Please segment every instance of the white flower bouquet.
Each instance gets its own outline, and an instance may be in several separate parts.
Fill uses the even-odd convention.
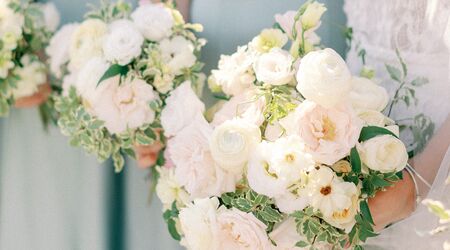
[[[29,1],[7,0],[0,1],[0,116],[8,116],[11,107],[17,99],[31,96],[36,93],[48,83],[47,74],[47,68],[44,56],[44,48],[48,43],[52,34],[56,29],[59,24],[59,15],[54,5],[50,3],[46,4],[39,4]]]
[[[189,87],[183,85],[174,90],[166,102],[167,106],[161,117],[165,134],[168,138],[165,165],[157,168],[160,174],[156,191],[164,205],[164,215],[171,235],[189,249],[342,249],[348,247],[359,249],[365,240],[376,235],[367,200],[381,190],[400,180],[408,159],[405,146],[398,138],[398,127],[382,113],[390,100],[386,91],[368,78],[352,76],[343,59],[333,49],[317,47],[320,40],[314,31],[320,24],[320,18],[326,9],[322,4],[310,0],[298,12],[292,11],[276,16],[276,28],[264,30],[247,45],[239,48],[235,54],[221,57],[217,71],[213,70],[209,80],[212,90],[224,92],[223,101],[212,109],[216,111],[209,123],[203,114],[204,107]]]
[[[194,32],[201,31],[202,26],[185,23],[181,15],[170,3],[160,4],[144,3],[132,11],[132,7],[127,3],[120,1],[116,3],[104,3],[102,7],[87,14],[86,19],[80,24],[67,24],[53,38],[47,50],[50,58],[52,72],[62,80],[63,93],[55,99],[55,106],[59,113],[58,123],[63,134],[69,136],[71,145],[83,147],[87,152],[95,154],[102,161],[112,157],[116,172],[120,171],[124,164],[124,155],[135,157],[134,146],[139,145],[148,145],[165,141],[161,133],[160,114],[165,108],[166,99],[174,88],[181,85],[201,91],[205,78],[200,72],[203,65],[197,59],[204,40],[196,38]]]

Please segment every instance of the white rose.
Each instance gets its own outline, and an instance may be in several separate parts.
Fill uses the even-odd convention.
[[[394,121],[387,117],[382,113],[378,111],[372,110],[357,110],[357,114],[360,119],[364,121],[365,125],[372,126],[384,127],[387,124],[392,124],[395,122]]]
[[[294,59],[288,52],[283,50],[279,48],[275,48],[266,53],[261,55],[256,61],[254,65],[254,70],[258,81],[271,85],[283,85],[289,83],[293,78],[294,73],[293,70],[293,65]]]
[[[353,107],[356,109],[372,110],[381,112],[387,105],[389,101],[389,96],[385,88],[378,85],[372,81],[366,78],[360,77],[352,77],[352,89],[349,95],[349,97]]]
[[[116,62],[120,65],[125,65],[129,64],[132,60],[140,55],[142,51],[142,45],[144,41],[144,38],[134,24],[128,20],[122,19],[112,22],[109,26],[109,30],[107,35],[106,35],[103,47],[104,55],[107,60],[111,62]]]
[[[302,14],[301,19],[302,26],[305,30],[316,27],[316,26],[320,25],[320,21],[321,17],[323,14],[327,9],[324,4],[320,3],[314,1],[308,5],[304,13]]]
[[[309,186],[311,194],[311,206],[319,210],[323,215],[325,220],[334,226],[344,229],[348,234],[355,223],[355,216],[359,207],[358,197],[359,193],[358,189],[354,183],[345,182],[341,179],[328,167],[322,167],[317,170],[312,171],[310,174],[310,181]]]
[[[175,177],[174,168],[161,167],[157,167],[157,172],[158,170],[159,176],[158,181],[156,187],[156,193],[163,205],[163,210],[171,209],[173,202],[177,202],[177,204],[181,205],[185,205],[189,203],[189,195],[182,187],[178,182]]]
[[[104,38],[107,32],[107,25],[102,21],[98,19],[88,19],[81,23],[76,29],[73,33],[71,39],[71,43],[69,51],[70,58],[69,69],[72,71],[76,71],[80,69],[91,59],[95,57],[101,57],[103,54],[103,50],[102,50]]]
[[[297,90],[307,99],[313,101],[327,108],[332,107],[346,99],[351,89],[351,74],[345,62],[334,50],[327,48],[327,49],[310,52],[304,57],[301,60],[297,76]]]
[[[254,38],[250,44],[249,44],[251,48],[261,53],[265,53],[270,51],[271,49],[276,48],[282,48],[288,41],[288,36],[278,29],[264,29],[258,36]]]
[[[210,79],[215,85],[220,86],[223,92],[228,95],[237,95],[243,92],[252,86],[256,78],[255,77],[252,67],[254,59],[253,55],[247,51],[247,47],[239,47],[236,53],[229,56],[221,55],[218,65],[218,69],[211,71],[212,75]]]
[[[105,126],[111,134],[118,134],[130,129],[135,129],[145,124],[152,124],[155,118],[155,111],[150,107],[149,103],[159,98],[156,92],[154,92],[153,87],[141,79],[131,77],[126,79],[119,85],[119,77],[113,77],[101,82],[99,87],[95,88],[98,93],[97,99],[93,104],[93,108],[99,119],[105,122]]]
[[[190,81],[186,81],[176,88],[166,100],[166,105],[163,110],[161,114],[161,123],[164,130],[164,134],[168,137],[176,135],[182,129],[190,124],[198,115],[202,115],[205,110],[205,106],[192,90]]]
[[[194,53],[194,48],[193,43],[181,36],[176,36],[170,39],[165,39],[160,42],[160,48],[162,56],[162,59],[167,65],[174,75],[180,75],[183,73],[183,69],[191,68],[195,63],[197,59]]]
[[[216,242],[215,231],[217,227],[217,210],[219,206],[219,201],[215,196],[214,198],[210,198],[194,200],[193,204],[188,204],[187,207],[181,209],[179,215],[181,230],[184,236],[181,242],[188,250],[208,250],[215,249]]]
[[[234,118],[239,118],[245,120],[250,123],[260,126],[264,121],[264,116],[263,111],[265,107],[265,99],[262,97],[255,100],[256,92],[252,90],[248,90],[232,97],[226,102],[222,106],[219,110],[215,113],[214,118],[211,124],[214,126],[218,126],[228,120],[232,120]]]
[[[37,92],[39,85],[43,84],[47,82],[47,76],[45,72],[45,65],[37,60],[33,60],[28,56],[26,55],[21,58],[22,67],[16,67],[14,70],[15,75],[19,77],[16,88],[12,89],[12,93],[15,99],[30,96]]]
[[[172,28],[174,25],[174,20],[171,13],[169,9],[160,4],[146,4],[138,7],[131,15],[133,21],[146,39],[153,41],[160,41],[165,38],[170,36],[172,33]]]
[[[168,140],[169,157],[175,165],[175,176],[177,180],[188,192],[192,198],[202,198],[212,196],[219,196],[223,193],[227,192],[231,192],[235,190],[236,176],[226,172],[214,163],[209,147],[209,142],[212,132],[210,126],[202,116],[194,118],[190,125],[181,130],[176,136]]]
[[[225,122],[219,126],[215,128],[210,141],[210,145],[211,153],[216,163],[226,171],[241,175],[244,167],[249,157],[250,150],[256,146],[261,141],[261,133],[259,127],[240,119],[234,119]]]
[[[62,76],[61,67],[69,61],[69,51],[71,40],[72,35],[74,31],[78,28],[79,24],[74,23],[72,24],[67,24],[62,27],[51,39],[49,45],[46,49],[46,52],[49,57],[50,67],[51,72],[57,77],[59,78]]]
[[[297,225],[294,218],[288,217],[286,220],[280,223],[276,224],[273,230],[269,235],[272,240],[276,243],[276,250],[295,250],[310,249],[308,248],[301,248],[295,246],[297,242],[307,240],[297,232]]]
[[[358,151],[360,155],[362,162],[369,168],[373,170],[382,172],[383,173],[396,172],[400,171],[404,169],[407,163],[408,159],[408,155],[405,146],[402,141],[395,137],[390,135],[382,135],[370,139],[358,145]]]
[[[56,31],[59,25],[60,21],[60,14],[56,7],[54,3],[50,2],[44,4],[42,4],[41,8],[43,12],[44,16],[44,20],[45,26],[48,30],[52,32]]]
[[[223,207],[221,207],[217,216],[217,248],[214,249],[233,249],[240,250],[249,249],[268,250],[273,248],[268,238],[266,231],[267,226],[259,220],[251,213],[246,213],[234,208],[228,210]]]

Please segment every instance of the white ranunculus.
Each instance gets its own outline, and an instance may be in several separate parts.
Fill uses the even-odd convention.
[[[43,84],[47,82],[47,76],[45,72],[45,65],[37,60],[32,60],[29,56],[25,55],[25,56],[21,58],[22,67],[18,67],[14,69],[14,73],[19,77],[16,88],[12,89],[12,93],[15,99],[30,96],[36,93],[38,90],[39,85]]]
[[[169,157],[175,165],[175,176],[177,180],[188,192],[192,198],[201,198],[213,196],[219,196],[223,193],[227,192],[231,192],[235,190],[236,178],[233,174],[227,173],[223,169],[216,165],[212,157],[209,147],[209,142],[212,133],[212,129],[203,117],[199,115],[193,118],[193,120],[189,125],[176,134],[176,136],[168,140]]]
[[[297,242],[307,240],[297,232],[297,225],[293,217],[288,217],[286,220],[280,223],[276,224],[273,230],[269,235],[272,240],[276,243],[276,250],[297,250],[310,249],[308,248],[301,248],[295,246]]]
[[[197,59],[194,53],[194,45],[190,41],[185,38],[181,36],[176,36],[170,39],[165,39],[160,42],[160,48],[162,56],[162,59],[167,65],[174,75],[178,75],[182,74],[184,69],[192,67],[195,63]]]
[[[350,91],[349,98],[354,108],[357,109],[372,110],[381,112],[387,105],[389,101],[389,96],[385,88],[378,85],[372,81],[366,78],[360,77],[352,77],[352,90]]]
[[[302,58],[297,75],[297,90],[308,100],[313,101],[327,108],[332,107],[342,102],[347,98],[352,86],[351,81],[351,74],[345,62],[334,50],[327,48],[327,49],[309,52],[306,56]]]
[[[165,38],[169,37],[172,33],[172,28],[174,25],[174,19],[169,9],[165,8],[162,4],[146,4],[138,7],[131,15],[133,21],[146,39],[153,41],[160,41]]]
[[[46,52],[49,57],[50,67],[50,71],[58,78],[62,76],[61,67],[69,61],[69,50],[71,42],[71,38],[74,31],[78,28],[79,24],[77,22],[72,24],[67,24],[62,27],[51,39],[49,45],[46,49]]]
[[[302,25],[305,30],[316,27],[320,24],[320,19],[323,14],[327,9],[324,4],[314,1],[308,5],[305,11],[301,16],[301,21]]]
[[[219,206],[219,201],[215,196],[214,198],[196,199],[192,204],[188,204],[187,207],[181,209],[179,215],[181,230],[184,237],[181,242],[188,250],[207,250],[216,249],[216,245],[217,215],[217,210]]]
[[[181,130],[185,127],[189,125],[198,115],[202,115],[205,110],[205,106],[202,101],[198,98],[191,87],[191,83],[187,80],[174,90],[172,91],[170,96],[166,100],[166,105],[163,110],[161,114],[161,123],[164,130],[164,134],[168,137],[174,136]]]
[[[83,98],[83,101],[88,111],[89,111],[94,115],[92,108],[94,103],[98,100],[98,94],[100,93],[100,89],[104,88],[105,84],[100,84],[99,88],[97,88],[99,81],[106,71],[110,66],[110,64],[100,57],[94,57],[87,62],[81,69],[77,75],[76,83],[74,84],[78,94]]]
[[[261,133],[259,127],[244,120],[240,119],[234,119],[225,122],[214,129],[210,142],[211,153],[216,163],[226,171],[234,173],[238,175],[242,175],[244,167],[248,160],[250,151],[261,141]]]
[[[254,59],[253,55],[247,51],[247,47],[243,46],[238,48],[237,52],[229,56],[225,55],[221,55],[218,65],[218,70],[212,70],[212,75],[210,79],[215,85],[220,86],[223,92],[228,95],[237,95],[243,92],[251,87],[256,79],[252,67]]]
[[[180,205],[185,205],[189,203],[189,195],[182,187],[178,182],[175,177],[174,168],[160,167],[156,167],[159,174],[159,178],[156,187],[156,193],[163,205],[163,210],[171,209],[172,203],[175,202]]]
[[[279,48],[274,48],[267,53],[263,54],[255,61],[254,68],[257,80],[266,84],[273,85],[283,85],[289,83],[293,78],[294,74],[293,70],[293,66],[294,58],[286,51]]]
[[[42,4],[41,8],[43,12],[44,16],[44,22],[45,26],[48,30],[52,32],[56,31],[60,23],[60,14],[56,7],[54,3],[50,2],[46,2],[48,3]]]
[[[346,182],[341,179],[329,168],[324,166],[316,170],[312,171],[310,174],[310,181],[309,185],[311,198],[311,206],[319,210],[323,215],[325,220],[334,226],[344,229],[348,233],[350,232],[356,221],[354,217],[358,211],[359,205],[359,191],[355,184],[350,182]]]
[[[144,41],[144,38],[136,27],[133,22],[125,19],[121,19],[113,22],[109,25],[109,29],[108,33],[105,38],[103,46],[103,50],[105,58],[109,61],[116,63],[120,65],[125,65],[129,64],[132,60],[140,55],[142,51],[142,45]]]
[[[265,53],[268,52],[274,48],[282,48],[288,41],[288,36],[278,29],[264,29],[259,35],[255,37],[249,45],[251,49],[253,49],[261,53]]]
[[[250,249],[267,250],[272,249],[272,245],[269,240],[266,231],[267,226],[259,220],[251,213],[245,213],[235,208],[227,209],[220,207],[217,217],[217,248],[214,249],[234,249],[239,250]]]
[[[408,159],[408,155],[405,146],[402,141],[395,137],[391,135],[382,135],[370,139],[358,145],[358,151],[361,157],[361,161],[369,168],[373,170],[382,172],[383,173],[396,172],[400,171],[404,169],[407,163]]]
[[[365,125],[370,126],[374,126],[383,127],[387,124],[392,124],[395,122],[394,121],[387,117],[382,113],[378,111],[372,110],[357,110],[357,114],[360,119],[363,120]]]
[[[72,71],[77,71],[81,69],[89,60],[95,57],[99,57],[103,56],[103,46],[104,38],[107,32],[107,25],[102,21],[98,19],[87,19],[79,25],[73,33],[71,37],[71,43],[69,51],[70,58],[69,69]]]

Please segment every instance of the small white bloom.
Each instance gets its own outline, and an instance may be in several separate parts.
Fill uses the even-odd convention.
[[[160,4],[146,4],[138,7],[131,15],[133,21],[146,39],[153,41],[160,41],[165,38],[169,37],[172,33],[172,28],[174,25],[174,20],[170,10],[166,8]]]
[[[194,53],[194,48],[193,43],[181,36],[176,36],[170,39],[165,39],[160,42],[160,48],[162,56],[162,60],[165,62],[172,72],[173,74],[178,75],[182,74],[184,69],[192,67],[195,63],[197,59]]]
[[[49,45],[46,49],[46,52],[49,57],[50,67],[51,72],[58,78],[62,76],[61,67],[69,61],[69,50],[72,36],[75,30],[76,30],[80,24],[74,23],[72,24],[67,24],[62,27],[51,39]]]
[[[369,168],[373,170],[379,171],[383,173],[396,172],[400,171],[404,169],[407,163],[408,159],[408,155],[405,146],[402,141],[395,137],[391,135],[382,135],[370,139],[362,143],[357,147],[363,163]]]
[[[389,101],[389,96],[385,88],[378,85],[372,81],[366,78],[360,77],[352,77],[352,89],[350,92],[349,97],[353,107],[356,109],[372,110],[381,112],[387,105]]]
[[[21,13],[17,13],[9,7],[10,2],[8,1],[4,1],[4,0],[0,2],[0,37],[3,38],[6,36],[12,36],[16,38],[16,41],[20,39],[22,35],[22,28],[24,24],[24,17]]]
[[[261,141],[261,133],[259,127],[244,120],[238,119],[234,119],[225,122],[219,126],[215,128],[210,141],[210,147],[212,155],[216,163],[226,171],[241,175],[243,171],[244,167],[248,160],[250,151],[253,148]]]
[[[320,25],[320,21],[321,17],[323,14],[327,9],[324,4],[320,3],[314,1],[308,5],[305,11],[302,15],[301,17],[301,21],[302,25],[305,30],[313,28],[319,25]]]
[[[254,70],[258,81],[271,85],[283,85],[289,83],[293,78],[294,73],[293,70],[293,65],[294,59],[288,52],[283,50],[279,48],[274,48],[269,52],[262,55],[257,59],[254,65]]]
[[[184,205],[188,204],[189,200],[189,195],[182,187],[178,182],[175,177],[174,168],[160,167],[156,167],[159,174],[159,178],[156,187],[156,193],[163,205],[163,209],[164,211],[171,208],[173,202],[177,202],[177,204]]]
[[[332,107],[342,102],[347,98],[352,86],[351,81],[351,74],[345,62],[334,50],[328,48],[323,50],[313,51],[302,57],[297,75],[297,90],[307,99],[313,101],[327,108]]]
[[[41,8],[43,12],[44,16],[44,22],[45,26],[48,30],[52,32],[56,31],[60,23],[60,14],[56,7],[54,3],[50,2],[46,2],[48,3],[42,4]]]
[[[107,35],[106,35],[103,47],[104,55],[107,60],[111,62],[116,62],[120,65],[126,65],[141,54],[142,50],[142,45],[144,41],[144,38],[134,24],[131,21],[124,19],[113,21],[109,26],[109,30]]]
[[[205,105],[201,101],[196,95],[191,87],[191,83],[187,80],[174,90],[172,91],[170,96],[166,100],[166,105],[163,110],[161,114],[161,123],[164,130],[164,134],[168,137],[176,135],[180,131],[191,123],[198,115],[202,115],[205,110]]]
[[[15,73],[19,78],[17,82],[17,87],[12,90],[12,93],[15,99],[30,96],[37,92],[39,85],[43,84],[47,82],[47,76],[45,72],[45,65],[37,60],[32,60],[29,56],[25,55],[25,56],[21,58],[22,67],[18,67],[14,69]]]
[[[254,38],[250,44],[249,44],[251,48],[261,53],[263,53],[268,52],[274,48],[282,48],[288,41],[288,36],[278,29],[264,29],[258,36]]]

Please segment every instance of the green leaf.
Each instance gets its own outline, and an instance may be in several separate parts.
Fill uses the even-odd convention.
[[[360,209],[362,214],[365,219],[369,221],[373,226],[374,224],[373,219],[367,202],[368,201],[364,200],[360,202]]]
[[[154,141],[154,140],[143,133],[137,133],[136,136],[136,141],[141,145],[151,145]]]
[[[300,241],[296,243],[295,246],[297,247],[304,248],[310,245],[308,242],[302,241]]]
[[[358,174],[361,173],[361,162],[359,154],[355,146],[351,149],[350,156],[350,161],[352,168],[352,170],[353,172]]]
[[[392,183],[388,181],[387,181],[380,177],[376,175],[373,175],[371,179],[372,184],[377,187],[387,187],[392,185]]]
[[[136,155],[133,149],[129,148],[125,148],[121,150],[127,155],[134,159],[136,159]]]
[[[89,124],[88,128],[93,130],[98,129],[104,125],[104,122],[100,120],[97,120],[93,121],[93,122]]]
[[[414,79],[411,83],[411,85],[416,86],[416,87],[424,85],[430,82],[429,81],[427,78],[423,77],[418,77]]]
[[[402,81],[401,72],[399,69],[393,66],[389,65],[386,64],[385,66],[391,78],[392,79],[398,82],[400,82]]]
[[[388,130],[388,129],[376,126],[365,126],[361,131],[360,138],[359,136],[359,141],[363,142],[368,140],[379,135],[390,135],[395,137],[398,138],[395,134]]]
[[[123,66],[118,64],[114,64],[109,67],[100,79],[97,85],[97,86],[103,81],[118,75],[123,76],[127,74],[129,70],[128,66],[127,65]]]
[[[181,237],[176,228],[176,224],[175,220],[171,219],[167,220],[168,230],[172,238],[178,241],[182,240],[181,239]]]
[[[232,201],[233,206],[237,208],[242,211],[247,212],[251,211],[252,206],[250,202],[244,198],[239,198],[237,199]]]

